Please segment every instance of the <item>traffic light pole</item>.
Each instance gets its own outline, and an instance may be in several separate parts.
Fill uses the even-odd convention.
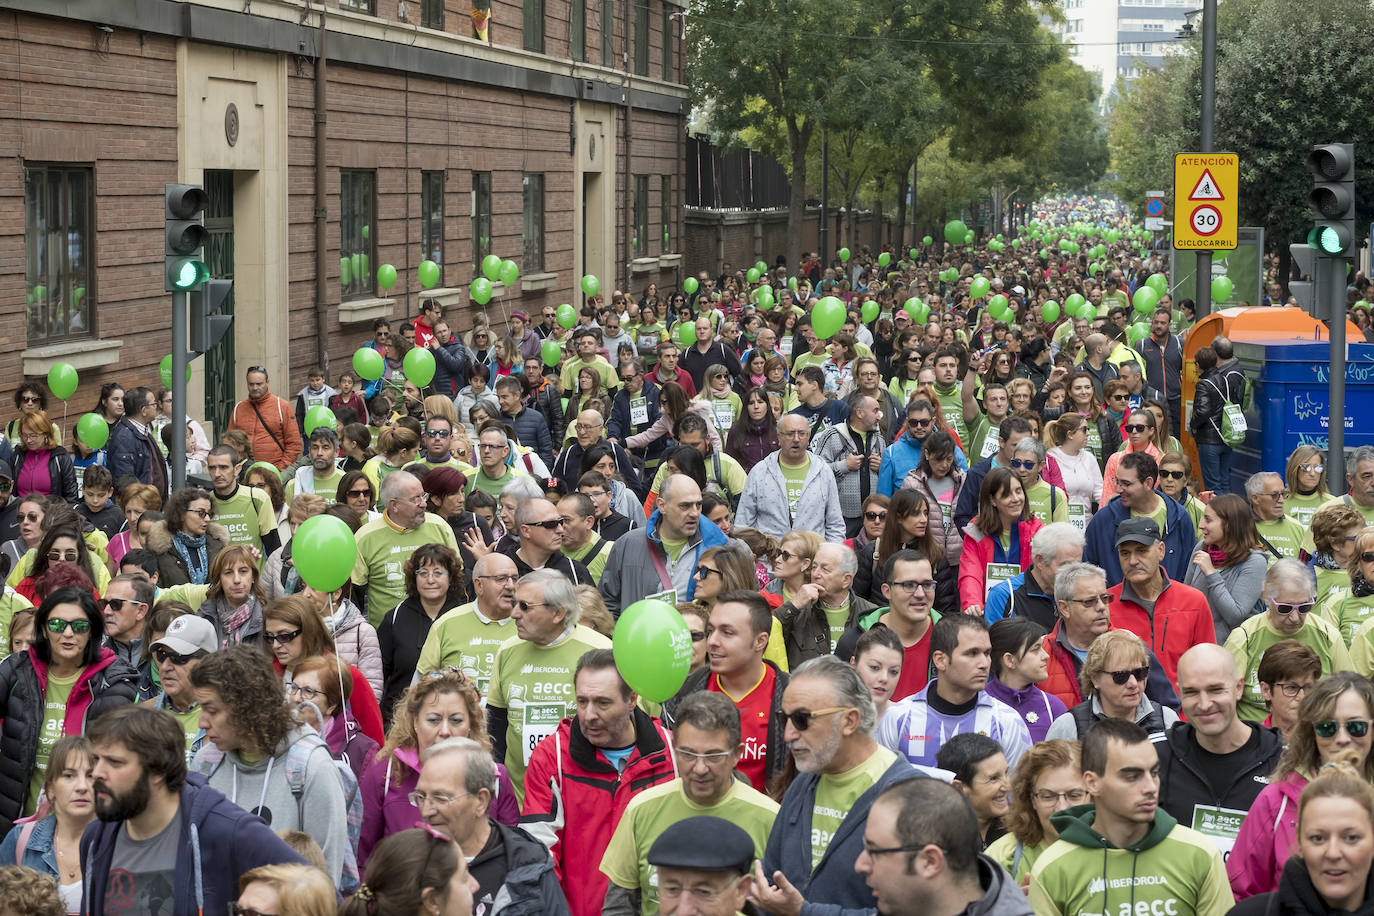
[[[1216,32],[1217,0],[1204,0],[1202,28],[1201,93],[1201,113],[1199,137],[1199,148],[1202,153],[1213,152],[1214,139],[1216,50]],[[1195,314],[1199,319],[1211,313],[1211,283],[1213,252],[1209,249],[1198,251],[1196,261],[1196,291]]]
[[[187,348],[188,297],[185,291],[174,291],[172,295],[172,390],[173,400],[171,422],[174,428],[171,437],[171,489],[175,490],[185,486],[186,470],[185,437],[187,400],[186,377],[188,358]]]

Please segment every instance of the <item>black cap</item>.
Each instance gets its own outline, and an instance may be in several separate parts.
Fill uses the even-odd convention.
[[[1120,547],[1123,543],[1130,542],[1151,546],[1162,540],[1158,525],[1152,518],[1144,517],[1132,517],[1118,524],[1116,531],[1116,546]]]
[[[14,475],[10,463],[0,459],[0,478],[8,479],[12,481],[14,480]]]
[[[719,817],[699,815],[679,821],[665,829],[652,844],[646,857],[649,864],[656,866],[709,871],[732,871],[742,874],[749,873],[755,858],[754,842],[742,828]]]

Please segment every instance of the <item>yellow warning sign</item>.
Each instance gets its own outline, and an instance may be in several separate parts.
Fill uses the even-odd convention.
[[[1237,204],[1239,156],[1231,153],[1182,153],[1175,156],[1173,245],[1176,249],[1199,250],[1231,250],[1237,248],[1238,228]]]

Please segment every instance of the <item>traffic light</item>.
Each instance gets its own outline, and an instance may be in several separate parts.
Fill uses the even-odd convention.
[[[169,292],[183,292],[196,288],[208,278],[208,270],[200,256],[207,234],[200,218],[207,204],[207,196],[201,185],[167,184],[165,188],[165,290]]]
[[[1323,259],[1319,259],[1318,250],[1313,244],[1290,244],[1290,252],[1293,262],[1298,266],[1300,273],[1309,279],[1301,281],[1290,281],[1288,287],[1291,295],[1296,298],[1300,307],[1315,318],[1321,320],[1326,310],[1321,295],[1321,275],[1324,268]],[[1315,231],[1308,238],[1315,235]]]
[[[1322,254],[1338,257],[1353,256],[1355,236],[1355,201],[1354,148],[1352,144],[1324,144],[1315,146],[1309,154],[1307,162],[1315,182],[1307,198],[1315,219],[1315,227],[1308,241]]]
[[[206,279],[200,288],[191,291],[189,297],[189,349],[192,353],[201,354],[206,352],[219,342],[232,326],[234,317],[230,314],[219,314],[232,292],[233,280]]]

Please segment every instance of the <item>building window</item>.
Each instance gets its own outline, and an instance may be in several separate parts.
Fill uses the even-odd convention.
[[[544,24],[544,0],[524,0],[523,35],[523,46],[525,50],[543,53],[545,47]]]
[[[473,277],[477,276],[480,264],[485,256],[491,253],[491,224],[492,212],[491,189],[491,173],[474,171],[472,175],[471,205],[473,252]]]
[[[93,241],[93,172],[89,167],[35,166],[25,168],[25,251],[27,335],[28,345],[93,334],[93,280],[91,245]]]
[[[443,249],[444,214],[444,191],[445,173],[441,170],[421,172],[421,211],[422,225],[421,229],[422,259],[432,260],[440,269],[440,280],[437,285],[442,287],[444,266]]]
[[[523,193],[523,269],[528,273],[538,273],[544,271],[545,229],[545,202],[544,198],[545,186],[545,176],[541,173],[526,173],[523,177],[522,187]]]
[[[600,23],[601,39],[601,66],[615,67],[614,40],[614,25],[615,21],[614,8],[614,0],[602,0],[601,5]]]
[[[648,0],[636,0],[634,7],[634,72],[638,75],[648,76],[649,71],[649,17]]]
[[[634,175],[633,180],[633,198],[632,202],[633,216],[633,234],[632,241],[633,253],[635,257],[643,257],[647,255],[648,245],[648,175]]]
[[[674,28],[673,9],[665,2],[662,7],[662,79],[669,82],[674,81]]]
[[[660,210],[662,245],[662,253],[668,253],[672,251],[672,175],[662,175],[661,180]]]
[[[570,52],[573,59],[577,61],[586,61],[586,8],[587,0],[571,0],[572,5],[570,21]]]
[[[443,30],[444,26],[444,0],[421,0],[421,27]]]
[[[376,236],[373,231],[376,209],[375,185],[377,176],[374,170],[340,169],[340,227],[341,287],[343,300],[375,296],[375,258]]]
[[[376,15],[376,0],[340,0],[340,6],[345,9],[361,12],[371,15]]]

